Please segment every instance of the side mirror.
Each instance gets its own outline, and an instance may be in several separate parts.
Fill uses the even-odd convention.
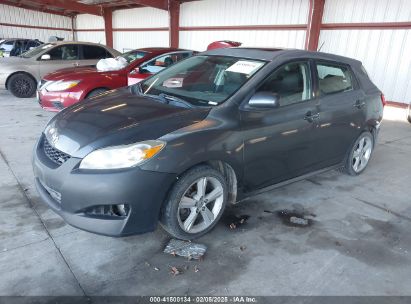
[[[249,106],[255,108],[278,108],[280,105],[280,99],[278,95],[274,93],[264,91],[262,92],[258,92],[253,95],[250,99],[248,103]]]
[[[51,58],[52,57],[48,54],[43,54],[45,55],[42,55],[40,59],[43,60],[50,60]]]

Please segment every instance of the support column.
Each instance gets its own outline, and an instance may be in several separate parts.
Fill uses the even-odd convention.
[[[112,17],[112,10],[110,9],[104,9],[103,16],[104,17],[105,31],[106,45],[110,47],[113,47],[113,36]]]
[[[305,49],[311,51],[317,51],[318,47],[319,40],[321,27],[324,8],[325,0],[310,0],[310,8],[307,28],[305,45]]]
[[[169,39],[170,47],[173,47],[178,48],[179,46],[179,23],[180,7],[180,3],[176,0],[169,0],[168,4],[169,18]]]

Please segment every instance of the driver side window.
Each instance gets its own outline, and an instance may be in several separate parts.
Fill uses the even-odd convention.
[[[277,95],[279,99],[280,107],[285,106],[305,101],[311,99],[312,94],[311,89],[311,84],[310,71],[308,62],[292,62],[284,65],[275,70],[264,82],[256,92],[270,92]]]
[[[62,45],[54,48],[47,53],[50,55],[50,60],[78,60],[79,58],[78,49],[77,45]]]

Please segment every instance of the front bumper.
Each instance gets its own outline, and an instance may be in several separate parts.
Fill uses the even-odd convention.
[[[158,222],[161,206],[166,197],[166,194],[176,178],[174,174],[146,171],[137,167],[125,170],[107,171],[102,172],[78,169],[81,159],[71,158],[59,166],[50,160],[44,152],[42,136],[34,149],[33,166],[36,187],[41,198],[47,205],[64,219],[68,224],[87,231],[108,236],[123,236],[148,232],[155,230]],[[127,204],[131,208],[126,216],[98,216],[86,214],[84,210],[91,207],[112,204]]]
[[[6,73],[0,73],[0,89],[6,89],[6,83],[7,79],[10,74]]]
[[[50,111],[59,111],[67,107],[79,102],[85,98],[83,92],[64,92],[66,91],[58,92],[49,92],[44,89],[38,89],[37,92],[37,98],[39,103],[43,109]]]

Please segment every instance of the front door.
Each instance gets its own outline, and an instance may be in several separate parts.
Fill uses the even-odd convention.
[[[276,69],[258,88],[256,92],[269,92],[275,94],[279,97],[279,107],[272,109],[262,109],[244,108],[241,112],[242,125],[244,137],[244,179],[246,191],[250,191],[299,176],[310,171],[317,160],[315,153],[318,148],[313,145],[318,119],[318,100],[313,100],[310,66],[308,61],[299,61],[286,64]]]
[[[50,57],[49,59],[43,60],[39,57],[39,65],[40,77],[41,79],[44,75],[57,70],[65,68],[75,67],[80,65],[79,54],[79,50],[78,45],[74,44],[64,44],[55,47],[43,55],[49,55]]]

